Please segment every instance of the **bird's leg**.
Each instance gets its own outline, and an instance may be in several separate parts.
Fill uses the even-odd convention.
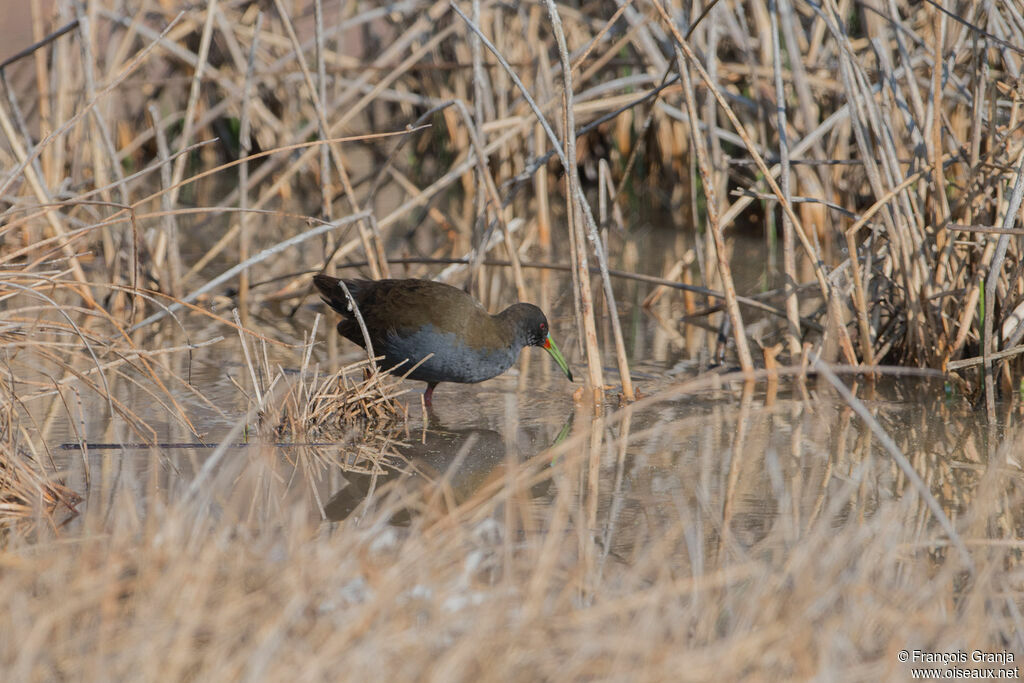
[[[427,388],[424,395],[424,401],[426,406],[432,406],[432,394],[434,390],[438,383],[436,382],[428,382]]]

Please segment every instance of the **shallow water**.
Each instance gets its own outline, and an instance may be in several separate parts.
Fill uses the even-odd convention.
[[[757,537],[770,528],[784,507],[792,525],[820,513],[853,477],[862,482],[862,501],[902,495],[907,481],[866,425],[822,378],[746,385],[709,379],[687,389],[684,383],[705,376],[710,359],[701,348],[714,348],[714,332],[680,324],[682,294],[666,289],[650,307],[640,306],[653,285],[617,279],[616,292],[636,389],[646,398],[625,414],[618,412],[617,374],[611,354],[605,357],[605,378],[611,385],[603,415],[592,416],[572,399],[583,375],[565,275],[547,275],[549,291],[547,306],[552,332],[576,373],[577,381],[570,384],[541,349],[527,349],[509,373],[476,385],[441,384],[435,393],[433,410],[425,416],[420,405],[423,383],[403,381],[409,421],[373,433],[391,444],[391,469],[418,474],[378,476],[367,481],[339,466],[306,478],[288,474],[287,480],[310,483],[316,492],[305,491],[311,513],[336,520],[352,515],[367,492],[396,479],[404,488],[443,481],[451,490],[451,505],[468,499],[507,468],[540,457],[566,458],[558,447],[575,437],[594,458],[600,482],[590,484],[600,499],[601,514],[646,517],[666,505],[719,509],[738,538]],[[291,318],[285,306],[264,308],[250,323],[254,331],[293,346],[249,344],[256,370],[251,372],[235,330],[198,318],[189,322],[188,335],[166,322],[144,348],[166,348],[225,337],[213,345],[162,357],[168,392],[181,409],[129,372],[109,377],[112,393],[146,428],[131,429],[123,419],[111,419],[107,403],[89,400],[69,408],[54,400],[45,420],[46,440],[69,485],[86,498],[81,509],[99,513],[123,486],[145,499],[147,481],[163,492],[185,491],[224,439],[236,444],[216,464],[245,458],[247,433],[229,434],[253,404],[253,373],[264,367],[283,370],[283,382],[296,382],[302,362],[302,342],[321,313],[311,366],[318,373],[361,358],[362,351],[343,339],[329,340],[336,316],[311,296]],[[951,513],[972,496],[970,483],[1008,452],[1019,436],[997,425],[987,426],[969,404],[940,379],[883,377],[873,384],[851,375],[842,377],[847,386],[856,385],[868,408]],[[755,294],[768,278],[760,240],[739,240],[734,261],[741,293]],[[644,259],[653,264],[678,239],[673,232],[652,230]],[[335,462],[352,462],[350,444],[320,447]],[[488,291],[497,296],[506,287],[501,270],[491,270]],[[286,470],[302,459],[283,447],[277,453]],[[606,316],[598,329],[606,352],[611,335]],[[348,440],[360,438],[358,427]]]
[[[375,439],[388,441],[388,473],[371,476],[333,466],[311,477],[300,474],[294,448],[276,448],[281,472],[315,516],[334,521],[367,515],[385,494],[407,500],[391,514],[394,524],[405,524],[444,488],[446,506],[457,506],[477,495],[493,495],[510,470],[533,462],[551,468],[584,456],[591,459],[587,486],[597,502],[590,519],[611,557],[627,558],[653,540],[667,516],[716,514],[725,527],[701,529],[719,542],[746,548],[763,540],[777,524],[797,529],[835,505],[838,524],[849,514],[869,514],[881,501],[900,499],[909,488],[906,478],[867,427],[823,380],[785,381],[778,386],[709,380],[691,390],[679,389],[698,375],[682,366],[681,354],[671,354],[663,361],[634,363],[636,387],[646,398],[623,413],[612,390],[604,413],[597,417],[572,400],[575,389],[540,349],[527,349],[527,359],[507,374],[477,385],[442,384],[435,393],[433,409],[425,415],[421,409],[422,382],[403,382],[409,422],[370,431]],[[123,490],[142,500],[155,489],[173,498],[185,492],[248,407],[240,387],[252,388],[247,366],[238,360],[238,340],[230,338],[175,368],[177,375],[190,378],[205,400],[182,388],[172,391],[201,433],[201,440],[132,383],[114,384],[114,393],[156,431],[157,448],[144,447],[145,439],[112,421],[104,403],[84,406],[87,453],[78,448],[74,433],[56,428],[66,421],[54,420],[49,443],[70,487],[85,494],[81,511],[99,515]],[[874,417],[923,476],[949,516],[963,509],[981,478],[1020,483],[1020,471],[1011,454],[1020,434],[984,427],[979,413],[938,379],[883,378],[873,385],[848,376]],[[294,382],[299,351],[266,347],[272,367],[279,363]],[[360,427],[345,443],[325,443],[318,451],[336,462],[350,460]],[[243,446],[238,434],[217,467],[229,469],[257,446]],[[554,500],[550,478],[531,489],[539,506]],[[645,320],[634,340],[636,347],[648,345],[659,324]],[[345,342],[342,359],[358,359],[359,352]]]

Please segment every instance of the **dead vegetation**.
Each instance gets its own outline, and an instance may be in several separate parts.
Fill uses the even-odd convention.
[[[611,3],[361,2],[52,2],[33,2],[35,47],[0,65],[0,385],[0,523],[7,530],[0,553],[0,634],[0,671],[13,680],[434,678],[444,680],[820,678],[858,680],[906,676],[898,648],[1024,650],[1019,412],[1009,396],[1024,348],[1024,243],[1017,225],[1024,188],[1021,71],[1024,24],[1016,4],[718,2],[693,6],[644,0]],[[545,451],[523,463],[506,451],[462,493],[443,467],[426,492],[378,485],[417,440],[399,384],[296,322],[310,298],[309,274],[343,269],[370,277],[432,277],[466,286],[491,309],[518,299],[566,311],[557,321],[591,388],[604,386],[613,359],[622,396],[633,399],[626,349],[640,346],[637,304],[657,321],[676,355],[704,366],[717,358],[755,377],[762,353],[799,381],[732,394],[728,377],[658,385],[654,396],[606,416],[577,409],[571,435],[544,435]],[[947,373],[948,393],[908,382],[904,392],[943,396],[910,421],[872,384],[833,375],[828,362],[872,372],[886,363]],[[370,476],[369,503],[337,526],[323,521],[340,469]],[[736,267],[741,237],[764,236],[753,279]],[[61,440],[78,444],[74,483],[46,455]],[[96,441],[147,446],[149,459],[91,452]],[[496,441],[508,448],[528,430],[507,414]],[[648,298],[621,296],[631,277],[655,288]],[[164,444],[206,445],[220,439],[207,459]],[[91,503],[65,528],[60,525],[80,493]],[[954,390],[987,400],[985,420]],[[396,510],[416,510],[402,529],[388,524]],[[477,454],[452,445],[458,463]],[[205,356],[207,384],[193,379]]]
[[[37,522],[44,520],[55,527],[77,513],[76,507],[82,500],[79,495],[64,485],[56,474],[53,467],[46,467],[36,458],[26,451],[20,442],[19,426],[16,421],[16,412],[7,399],[0,403],[0,546],[4,543],[12,532],[17,535],[30,533]]]
[[[69,29],[6,66],[8,106],[3,110],[5,240],[16,245],[3,262],[61,252],[86,308],[110,294],[105,307],[128,326],[161,313],[162,297],[147,300],[136,287],[189,301],[208,301],[212,290],[234,281],[244,322],[255,305],[307,296],[306,273],[361,259],[371,277],[388,276],[395,256],[466,259],[440,276],[468,279],[486,303],[552,296],[523,276],[522,262],[573,263],[577,329],[592,385],[601,385],[600,344],[617,353],[621,377],[627,368],[616,315],[602,341],[590,316],[597,306],[617,310],[606,275],[590,287],[589,267],[606,274],[610,262],[634,271],[626,215],[654,207],[679,228],[700,228],[684,253],[668,254],[663,273],[709,304],[686,301],[687,320],[726,328],[741,367],[751,370],[750,341],[767,348],[779,342],[794,363],[808,342],[830,359],[855,364],[895,363],[957,371],[976,389],[981,367],[997,368],[1008,386],[1023,338],[1019,235],[1013,233],[1022,194],[1020,62],[1024,28],[1011,4],[960,14],[893,4],[881,9],[839,4],[715,4],[703,13],[646,2],[570,7],[405,2],[389,10],[311,2],[266,4],[226,2],[188,9],[169,3],[125,15],[115,3],[93,3],[84,11],[59,1],[53,18],[37,6],[36,38],[48,24]],[[729,267],[729,234],[753,225],[767,231],[767,298],[755,307],[737,294]],[[510,265],[515,298],[492,284],[481,257],[497,249]],[[575,163],[568,164],[555,130],[568,116],[576,123]],[[707,355],[718,356],[713,336],[697,337]],[[775,324],[766,329],[757,321],[768,312]],[[302,259],[280,258],[298,247]]]
[[[149,491],[165,512],[145,519],[124,512],[136,508],[135,494],[124,487],[112,494],[113,524],[102,515],[86,515],[80,535],[33,546],[31,553],[6,554],[0,596],[10,608],[0,615],[0,630],[36,637],[0,639],[0,663],[20,681],[75,675],[140,679],[378,678],[476,680],[497,674],[514,680],[628,678],[633,680],[789,679],[881,680],[907,677],[907,668],[896,659],[900,647],[1019,651],[1020,469],[994,465],[1020,449],[1019,430],[998,453],[984,454],[985,431],[964,422],[959,404],[942,409],[932,422],[906,412],[884,412],[883,420],[901,448],[909,451],[929,430],[942,430],[949,448],[918,462],[922,475],[950,494],[942,503],[971,551],[967,569],[906,480],[881,456],[870,431],[842,404],[781,401],[769,408],[743,398],[702,395],[700,405],[680,414],[677,396],[648,402],[588,426],[583,418],[568,440],[531,461],[507,464],[473,491],[445,492],[443,479],[428,487],[441,504],[422,508],[408,491],[378,489],[375,507],[336,526],[309,514],[308,503],[291,496],[288,475],[273,458],[239,454],[240,466],[182,505]],[[422,509],[403,528],[388,524],[395,509]],[[635,422],[654,402],[661,409],[642,429]]]
[[[312,361],[320,320],[318,316],[304,344],[299,348],[295,372],[290,372],[280,365],[273,366],[268,357],[266,340],[249,340],[239,323],[240,342],[249,381],[248,386],[235,385],[246,398],[250,413],[255,412],[257,419],[257,434],[274,442],[283,439],[299,442],[338,438],[355,427],[362,429],[381,425],[388,426],[404,422],[407,416],[405,407],[397,399],[407,391],[399,388],[398,378],[380,371],[369,359],[349,363],[332,373],[323,373],[318,363]]]
[[[1019,240],[1012,232],[1020,204],[1021,93],[1017,83],[1024,29],[1009,6],[965,16],[892,5],[883,10],[836,5],[716,5],[703,17],[645,2],[582,10],[545,4],[514,10],[484,3],[473,16],[444,3],[405,3],[389,14],[310,3],[269,6],[227,2],[183,12],[121,14],[113,4],[96,3],[84,12],[56,3],[69,31],[7,67],[9,107],[3,112],[8,174],[0,188],[9,203],[4,230],[20,258],[54,249],[63,253],[87,306],[99,280],[116,286],[108,308],[120,317],[158,311],[130,288],[138,286],[191,301],[209,296],[208,267],[222,259],[245,265],[232,274],[245,321],[253,304],[306,294],[305,277],[284,280],[275,291],[249,289],[256,268],[282,275],[258,249],[290,241],[304,250],[298,267],[312,273],[360,254],[371,277],[387,276],[401,234],[418,257],[463,257],[472,263],[470,278],[484,299],[494,299],[479,259],[492,249],[505,250],[518,298],[530,294],[519,263],[524,259],[575,263],[578,324],[593,385],[600,384],[599,353],[587,268],[622,259],[631,238],[622,216],[639,206],[661,205],[680,226],[698,225],[703,236],[665,266],[713,304],[698,317],[726,309],[740,365],[750,370],[746,320],[762,314],[737,297],[728,266],[728,232],[753,223],[768,226],[771,281],[809,284],[775,290],[776,327],[754,339],[764,347],[781,340],[794,361],[807,341],[850,364],[892,363],[956,369],[972,380],[983,356],[1006,368],[1024,334],[1020,318]],[[579,136],[576,164],[566,164],[550,124],[564,124],[563,111],[573,116]],[[194,221],[215,228],[198,259],[180,235]],[[308,196],[303,211],[317,215],[323,230],[310,230],[281,200]],[[591,243],[598,228],[608,231],[608,254],[566,247]],[[564,44],[573,51],[537,54],[530,46]],[[615,309],[610,287],[596,285],[595,297]],[[622,331],[613,323],[608,348],[622,349]],[[552,229],[568,219],[574,231],[572,241]],[[561,78],[559,58],[572,66],[572,78]],[[83,266],[85,248],[97,255]]]

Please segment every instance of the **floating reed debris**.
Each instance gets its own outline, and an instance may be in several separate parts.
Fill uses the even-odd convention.
[[[309,438],[322,438],[333,433],[337,434],[357,424],[382,425],[406,420],[407,414],[406,407],[397,399],[409,390],[399,388],[398,378],[385,372],[372,370],[367,359],[348,364],[331,375],[319,377],[314,373],[300,375],[300,379],[293,384],[282,401],[275,431],[280,435],[304,435]]]
[[[406,407],[397,399],[408,391],[400,389],[396,376],[380,371],[368,358],[353,362],[328,375],[321,374],[318,365],[311,362],[320,316],[316,317],[307,342],[301,348],[301,360],[297,374],[286,373],[283,367],[272,368],[263,339],[250,346],[237,310],[234,314],[251,383],[251,391],[236,384],[256,408],[258,419],[257,433],[275,442],[285,438],[300,442],[343,437],[358,427],[389,425],[404,421],[407,416]]]
[[[4,533],[12,529],[21,534],[30,529],[32,520],[45,516],[53,526],[58,525],[58,518],[62,513],[77,514],[76,506],[82,501],[82,497],[66,486],[54,474],[44,472],[31,456],[23,451],[10,451],[5,443],[0,448],[0,541],[4,540]]]
[[[11,531],[20,535],[29,534],[35,520],[47,519],[53,527],[59,524],[58,518],[65,513],[72,515],[77,514],[76,506],[83,500],[78,494],[66,486],[52,471],[48,472],[39,461],[20,446],[14,410],[9,402],[5,401],[0,404],[0,545]]]

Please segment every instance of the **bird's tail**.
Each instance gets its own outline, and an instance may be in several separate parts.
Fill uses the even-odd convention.
[[[319,291],[322,299],[336,311],[346,317],[351,315],[349,301],[340,285],[341,279],[320,273],[314,276],[313,283]],[[345,280],[346,285],[353,298],[358,302],[363,280]]]

